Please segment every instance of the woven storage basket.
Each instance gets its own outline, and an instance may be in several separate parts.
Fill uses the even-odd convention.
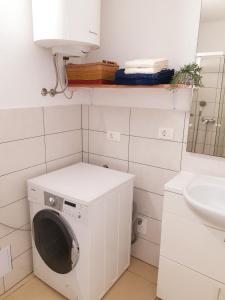
[[[119,67],[116,63],[98,62],[100,63],[80,64],[69,64],[66,66],[66,70],[68,78],[68,81],[69,85],[84,84],[109,84],[114,82],[115,78],[115,74]]]

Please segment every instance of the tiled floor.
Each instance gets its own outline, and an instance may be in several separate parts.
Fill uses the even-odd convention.
[[[157,269],[136,259],[132,258],[131,265],[128,270],[112,288],[104,298],[104,300],[154,300],[156,296],[156,291]],[[65,300],[65,298],[50,288],[38,279],[35,277],[31,277],[30,279],[25,281],[23,285],[1,297],[0,299],[15,300]]]

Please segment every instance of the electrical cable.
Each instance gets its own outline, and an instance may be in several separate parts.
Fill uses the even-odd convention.
[[[142,223],[142,219],[141,218],[137,218],[135,219],[134,220],[132,226],[132,236],[131,243],[134,244],[137,240],[138,236],[137,235],[137,226]]]

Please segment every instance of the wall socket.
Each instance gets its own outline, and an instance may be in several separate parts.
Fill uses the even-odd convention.
[[[11,253],[11,249],[10,246],[7,246],[7,247],[0,249],[0,278],[7,274],[8,273],[12,271]]]
[[[138,220],[137,227],[137,232],[141,234],[146,235],[147,233],[147,231],[148,219],[142,216],[137,216]]]
[[[159,139],[172,140],[173,140],[174,136],[174,129],[172,128],[159,128],[158,137]]]
[[[107,140],[111,141],[120,142],[121,138],[121,136],[120,132],[108,131],[107,132]]]

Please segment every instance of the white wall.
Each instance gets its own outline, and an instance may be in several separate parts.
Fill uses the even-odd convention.
[[[43,98],[40,94],[41,89],[44,87],[50,88],[54,86],[55,77],[50,51],[36,47],[32,38],[32,27],[31,0],[0,0],[0,65],[1,69],[0,108],[7,107],[38,106],[50,104],[56,104],[69,103],[61,95],[53,99],[49,97]],[[80,101],[84,92],[80,91],[75,94],[73,102],[80,102]]]
[[[200,26],[199,36],[198,51],[201,52],[208,52],[213,51],[211,52],[220,51],[225,51],[225,20],[218,20],[220,21],[202,22]]]
[[[195,56],[198,31],[198,27],[200,11],[200,0],[191,0],[187,1],[183,0],[160,0],[156,1],[152,0],[103,0],[102,19],[102,24],[101,49],[92,55],[90,55],[90,60],[101,59],[117,60],[122,65],[126,60],[135,58],[156,57],[165,57],[169,59],[172,66],[176,67],[193,61]]]

